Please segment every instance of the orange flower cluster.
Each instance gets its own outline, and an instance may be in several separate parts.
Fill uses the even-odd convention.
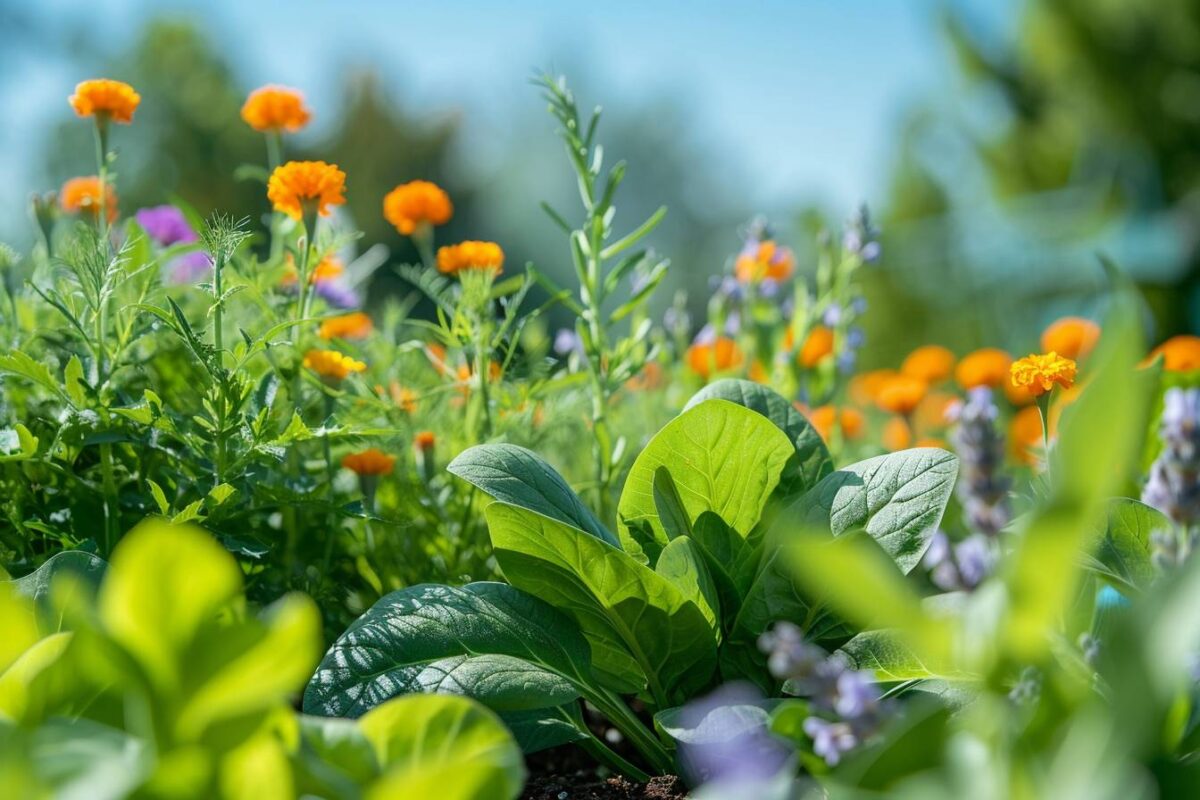
[[[1052,390],[1055,383],[1066,389],[1073,385],[1076,375],[1076,364],[1073,360],[1061,357],[1055,351],[1045,354],[1032,354],[1011,364],[1011,376],[1013,385],[1026,388],[1034,397],[1038,397]]]
[[[101,202],[100,179],[95,176],[75,177],[65,182],[60,193],[60,203],[63,210],[69,213],[80,213],[95,219],[99,218]],[[105,202],[105,213],[109,223],[114,222],[118,215],[118,199],[112,183],[106,183],[104,192]]]
[[[436,438],[433,432],[429,431],[420,431],[414,437],[414,445],[419,452],[426,453],[433,449],[436,442]]]
[[[396,406],[406,413],[411,414],[415,413],[417,409],[417,394],[411,389],[402,386],[396,381],[391,381],[386,389],[382,386],[376,386],[376,392],[382,397],[389,397]]]
[[[78,84],[74,93],[69,98],[69,103],[79,117],[95,116],[104,122],[109,120],[121,124],[130,124],[141,99],[139,94],[129,84],[119,81],[107,79],[94,79],[84,81]]]
[[[876,404],[882,409],[891,413],[907,416],[914,412],[927,395],[928,386],[925,381],[913,376],[902,373],[893,377],[881,386],[875,398]]]
[[[772,239],[759,242],[750,242],[735,261],[735,276],[740,283],[755,283],[765,279],[783,281],[790,277],[794,269],[795,259],[791,249],[779,246]]]
[[[311,118],[311,112],[305,107],[303,95],[297,90],[282,86],[268,85],[255,90],[248,96],[241,110],[241,118],[252,128],[261,132],[296,132],[305,127]]]
[[[432,226],[445,224],[452,216],[453,206],[447,193],[434,183],[422,180],[415,180],[398,186],[386,195],[383,201],[383,215],[402,235],[410,236],[422,226]]]
[[[718,337],[710,343],[695,343],[690,346],[687,353],[688,363],[692,371],[706,380],[714,374],[726,371],[741,365],[743,358],[741,351],[733,340],[725,337]]]
[[[295,219],[301,219],[307,206],[323,216],[329,215],[329,206],[341,205],[345,203],[344,193],[345,173],[335,166],[322,161],[291,161],[276,168],[271,175],[268,184],[268,197],[276,210]]]
[[[1012,358],[1007,352],[996,348],[982,348],[971,353],[961,359],[955,371],[955,377],[961,388],[968,390],[981,387],[998,388],[1007,384]]]
[[[505,255],[499,245],[493,242],[477,241],[465,241],[458,244],[439,248],[437,254],[437,267],[440,272],[448,274],[456,274],[463,271],[476,270],[489,270],[498,275],[502,270]]]
[[[366,366],[364,362],[356,360],[337,351],[312,349],[306,353],[303,360],[303,366],[313,371],[328,383],[337,383],[343,380],[353,373],[365,372]]]
[[[342,466],[361,476],[380,476],[392,473],[396,458],[376,448],[371,448],[355,453],[348,454],[342,458]]]
[[[318,331],[320,338],[327,340],[334,339],[364,339],[373,331],[373,324],[371,318],[365,312],[353,312],[325,320],[321,324]]]

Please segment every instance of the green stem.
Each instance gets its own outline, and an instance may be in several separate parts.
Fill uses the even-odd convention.
[[[436,266],[436,261],[433,248],[432,229],[428,224],[421,224],[414,232],[411,237],[425,268],[433,270]]]
[[[599,693],[586,697],[616,728],[622,732],[647,760],[655,771],[661,774],[669,774],[673,768],[673,759],[662,744],[629,708],[621,697],[610,690],[601,689]]]
[[[491,436],[492,428],[489,391],[490,350],[488,346],[489,330],[484,311],[480,311],[477,317],[475,327],[476,333],[474,363],[478,393],[478,404],[482,417],[482,429],[476,437],[477,442],[485,440]]]
[[[606,764],[619,773],[639,783],[646,783],[651,779],[649,775],[631,763],[609,748],[589,730],[583,730],[587,737],[580,741],[579,745],[598,761]]]

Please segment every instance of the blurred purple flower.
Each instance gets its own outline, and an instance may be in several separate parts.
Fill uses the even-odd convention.
[[[852,326],[847,330],[846,337],[846,343],[849,348],[857,350],[862,347],[865,342],[866,336],[862,328],[857,326]]]
[[[772,298],[778,295],[780,287],[780,283],[772,278],[764,278],[758,284],[758,291],[761,296],[768,299]]]
[[[135,216],[138,223],[157,244],[164,247],[197,241],[198,237],[182,212],[172,204],[139,209]]]
[[[716,334],[713,325],[710,323],[703,326],[697,333],[692,343],[704,345],[711,344],[716,340]]]
[[[851,303],[851,307],[856,316],[862,315],[866,312],[868,305],[865,297],[859,296],[853,299]]]
[[[836,359],[836,365],[839,373],[843,375],[849,375],[854,371],[857,360],[857,355],[854,350],[848,349],[839,354]]]
[[[178,284],[186,284],[195,282],[209,273],[213,266],[212,261],[207,253],[200,251],[194,251],[177,257],[169,263],[170,282]]]
[[[930,577],[934,584],[944,591],[971,591],[986,579],[991,572],[997,558],[991,540],[981,534],[976,534],[954,544],[940,528],[934,535],[923,561],[924,566],[931,571]]]
[[[843,310],[837,303],[828,305],[822,314],[822,323],[826,326],[832,328],[838,325],[842,318]]]
[[[814,742],[813,748],[815,754],[821,757],[831,766],[838,764],[844,754],[857,746],[859,742],[850,725],[843,722],[831,722],[818,717],[808,717],[803,724],[803,730]]]
[[[1200,389],[1186,389],[1174,387],[1165,392],[1159,432],[1163,450],[1151,467],[1149,476],[1142,492],[1142,501],[1156,508],[1184,527],[1200,520]]]
[[[678,760],[686,779],[693,783],[716,781],[735,784],[764,780],[777,774],[791,758],[791,748],[769,732],[769,710],[764,706],[762,694],[750,684],[732,683],[720,687],[710,694],[686,704],[679,713],[677,730],[671,731],[678,743]]]
[[[361,303],[361,298],[352,288],[334,280],[318,281],[315,285],[315,291],[317,295],[323,298],[326,302],[335,307],[346,309],[358,307]]]
[[[725,333],[729,336],[737,336],[741,329],[741,315],[736,311],[731,311],[727,318],[725,325]]]
[[[582,342],[574,330],[569,328],[560,328],[555,335],[553,346],[554,352],[561,356],[566,356],[573,352],[583,354]]]

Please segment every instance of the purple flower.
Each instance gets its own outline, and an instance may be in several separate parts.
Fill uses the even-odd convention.
[[[561,328],[556,332],[553,345],[553,349],[558,355],[565,356],[573,352],[576,352],[582,355],[582,343],[574,330],[569,328]]]
[[[1142,501],[1156,508],[1185,527],[1200,519],[1200,389],[1185,389],[1174,387],[1166,392],[1160,422],[1161,453],[1152,465],[1149,476],[1142,493]]]
[[[998,533],[1009,521],[1007,496],[1011,482],[1002,470],[1004,455],[1004,438],[995,425],[998,411],[989,388],[982,387],[969,391],[965,402],[955,404],[947,413],[951,420],[957,423],[951,438],[961,460],[961,471],[957,491],[966,512],[967,522],[973,530],[990,536]]]
[[[778,773],[788,762],[791,755],[789,747],[768,732],[769,713],[758,690],[749,684],[731,683],[718,688],[710,694],[687,703],[679,712],[678,760],[683,774],[692,782],[740,782],[766,779]]]
[[[726,336],[737,336],[741,328],[741,319],[740,314],[736,311],[731,311],[726,320],[725,327]]]
[[[697,333],[693,341],[696,344],[705,345],[712,344],[716,339],[716,334],[711,322],[702,327]]]
[[[841,353],[836,358],[836,364],[838,372],[843,375],[849,375],[854,371],[857,360],[857,355],[855,351],[851,349],[847,349]]]
[[[859,296],[852,300],[851,306],[856,316],[864,314],[867,309],[867,302],[865,297]]]
[[[956,544],[951,542],[943,531],[938,530],[932,539],[923,561],[925,567],[931,570],[930,577],[934,584],[945,591],[971,591],[984,581],[992,571],[996,558],[992,541],[982,534],[975,534]]]
[[[833,766],[839,763],[843,755],[857,746],[859,742],[850,725],[843,722],[832,722],[816,717],[808,717],[803,724],[804,731],[813,741],[813,752],[824,759],[828,765]]]
[[[849,348],[854,349],[858,349],[862,347],[865,342],[866,336],[862,328],[857,326],[852,326],[847,330],[846,337],[846,343]]]
[[[846,670],[838,676],[836,684],[836,697],[834,703],[834,710],[839,716],[852,719],[875,713],[879,700],[878,692],[870,681],[873,676],[871,672]]]
[[[167,247],[177,244],[195,242],[198,236],[179,209],[170,204],[140,209],[135,215],[138,223],[157,244],[163,247]]]
[[[192,283],[207,275],[213,266],[212,261],[206,252],[200,251],[194,251],[177,257],[170,262],[170,282],[178,284],[187,284]]]
[[[837,326],[842,319],[843,309],[837,304],[830,304],[824,311],[822,315],[822,321],[825,326],[832,328]]]
[[[358,307],[361,303],[361,298],[352,288],[334,280],[318,281],[315,285],[315,293],[332,306],[345,309]]]
[[[758,285],[758,292],[761,297],[769,299],[778,295],[780,287],[779,282],[771,278],[763,278]]]

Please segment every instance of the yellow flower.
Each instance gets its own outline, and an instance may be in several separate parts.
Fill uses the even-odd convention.
[[[367,337],[373,329],[373,324],[370,317],[366,313],[359,311],[331,318],[322,322],[319,328],[319,337],[326,340],[338,338],[343,339],[362,339]]]
[[[421,225],[441,225],[449,221],[453,212],[453,206],[447,193],[434,183],[422,180],[416,180],[398,186],[386,195],[383,202],[383,212],[385,219],[393,225],[402,235],[412,235]]]
[[[312,207],[323,216],[329,215],[329,206],[345,204],[344,192],[345,174],[337,166],[321,161],[292,161],[275,168],[268,182],[268,197],[276,210],[297,219],[301,219],[306,206]]]
[[[498,243],[478,241],[465,241],[458,244],[439,248],[437,254],[437,267],[441,273],[455,274],[465,270],[490,270],[498,274],[503,270],[504,254]]]
[[[1052,351],[1046,354],[1032,354],[1011,364],[1011,379],[1014,386],[1027,388],[1035,398],[1052,390],[1055,383],[1066,389],[1073,385],[1076,375],[1076,364],[1073,360],[1062,357]]]
[[[356,360],[337,351],[312,349],[306,353],[303,360],[303,365],[319,375],[324,381],[332,383],[340,382],[353,373],[360,373],[366,370],[366,363]]]
[[[914,350],[902,361],[901,372],[920,379],[931,384],[937,384],[949,377],[954,368],[955,358],[951,350],[939,345],[925,345]]]
[[[370,448],[366,450],[344,456],[342,460],[342,466],[361,476],[377,476],[390,474],[396,461],[395,457],[387,454],[376,448]]]
[[[109,120],[121,124],[130,124],[134,113],[140,102],[140,95],[128,84],[120,81],[105,79],[95,79],[81,82],[77,86],[74,94],[70,96],[69,103],[79,117],[95,116],[103,121]]]
[[[311,120],[311,114],[304,104],[304,96],[298,91],[284,86],[268,85],[255,90],[248,96],[241,110],[241,117],[252,128],[260,132],[299,131]]]
[[[97,176],[85,176],[73,178],[65,182],[60,193],[60,202],[63,210],[69,213],[82,213],[94,219],[100,216],[100,182]],[[105,211],[109,224],[116,220],[118,213],[118,199],[112,184],[105,183]]]

